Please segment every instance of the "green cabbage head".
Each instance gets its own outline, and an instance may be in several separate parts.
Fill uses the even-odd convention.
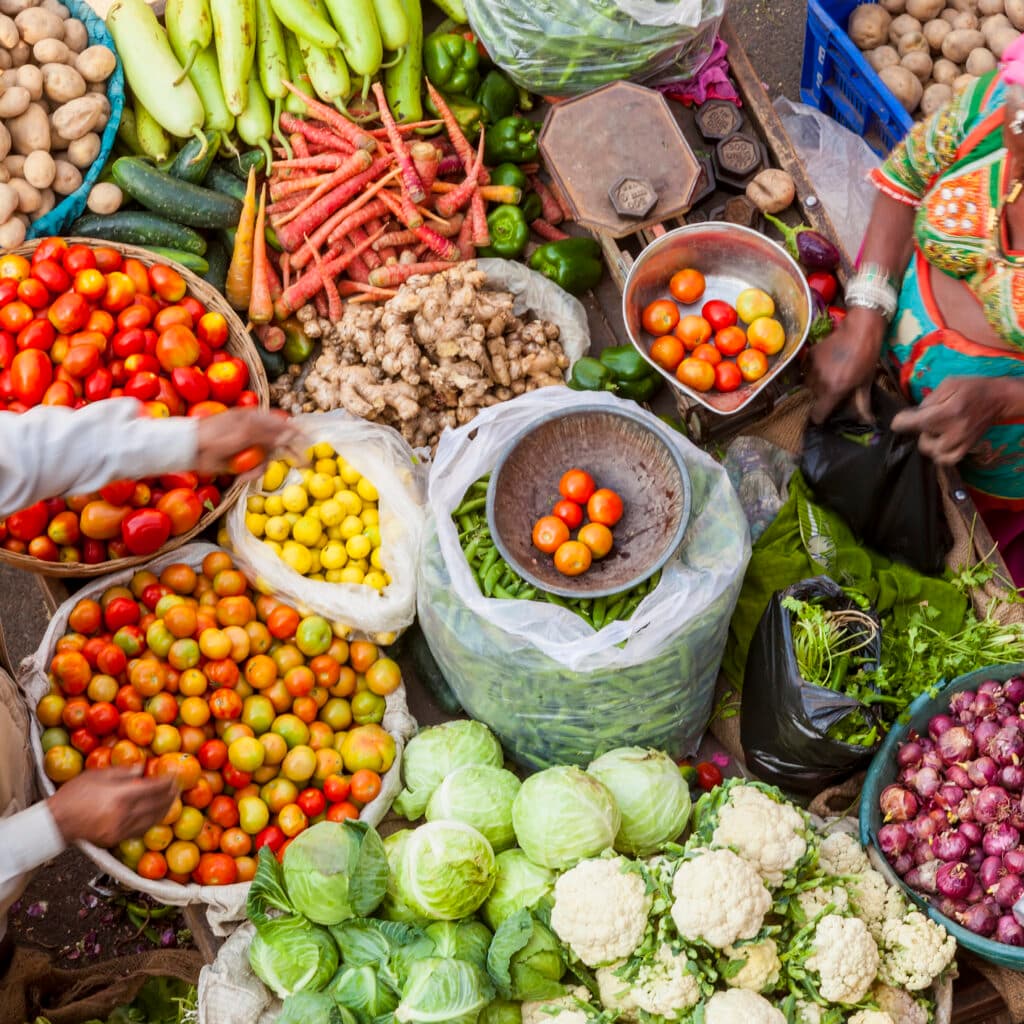
[[[495,933],[487,958],[487,970],[498,992],[501,997],[518,1000],[534,1000],[560,997],[565,992],[560,982],[566,970],[566,964],[559,941],[552,931],[539,921],[535,920],[527,910],[521,910],[505,920]]]
[[[494,990],[486,972],[468,961],[454,959],[426,958],[415,963],[410,972],[401,1001],[393,1016],[401,1024],[475,1024],[481,1011],[494,997]]]
[[[505,919],[521,909],[531,909],[552,890],[556,877],[555,872],[532,862],[521,849],[513,849],[500,852],[496,858],[497,875],[493,889],[484,904],[481,913],[489,927],[496,930]]]
[[[482,1010],[477,1024],[522,1024],[522,1014],[519,1002],[501,999],[495,999]]]
[[[490,843],[496,853],[516,845],[512,823],[512,805],[521,785],[517,777],[505,769],[488,765],[466,765],[449,773],[434,791],[427,806],[425,814],[427,821],[444,820],[461,821],[477,829]]]
[[[317,992],[325,987],[337,969],[339,956],[336,946],[328,931],[297,916],[291,915],[273,919],[259,928],[250,945],[249,960],[254,972],[281,1000],[301,991]]]

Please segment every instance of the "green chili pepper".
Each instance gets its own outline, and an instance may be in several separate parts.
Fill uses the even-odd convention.
[[[517,89],[499,70],[492,70],[486,75],[475,95],[475,100],[483,108],[486,123],[493,124],[514,113],[517,103]]]
[[[474,42],[454,33],[430,35],[423,43],[423,58],[426,74],[432,83],[441,93],[470,96],[477,90],[480,84],[479,71],[479,52]]]
[[[650,376],[654,371],[633,345],[623,345],[604,349],[600,354],[599,359],[612,373],[618,381],[635,381]]]
[[[613,390],[614,386],[612,375],[610,370],[598,360],[591,357],[583,357],[574,362],[568,383],[568,387],[581,391],[590,391]]]
[[[661,388],[664,380],[658,375],[652,374],[637,380],[617,380],[616,385],[616,392],[619,397],[630,399],[639,403],[649,401]]]
[[[495,167],[489,171],[491,185],[508,186],[520,189],[525,195],[530,186],[527,176],[518,165],[510,162],[505,162]]]
[[[488,165],[499,164],[504,162],[521,163],[533,162],[538,158],[537,125],[529,120],[515,116],[499,119],[487,133],[485,143],[485,160]]]
[[[537,248],[529,258],[529,266],[547,277],[572,294],[580,294],[596,286],[603,274],[602,251],[597,241],[588,237],[574,237],[564,240],[546,243]]]
[[[503,204],[495,208],[487,217],[487,223],[491,240],[491,244],[478,250],[480,256],[513,259],[519,256],[524,250],[529,240],[529,228],[521,208],[510,204]]]
[[[543,205],[542,201],[537,193],[533,191],[528,191],[524,196],[520,204],[527,222],[531,223],[541,217],[543,212]]]

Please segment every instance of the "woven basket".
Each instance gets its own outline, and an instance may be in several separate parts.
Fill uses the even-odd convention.
[[[192,530],[172,538],[158,551],[148,555],[108,560],[97,564],[49,562],[0,548],[0,561],[19,569],[50,577],[75,578],[91,578],[142,565],[193,540],[230,508],[244,490],[245,483],[237,479],[225,493],[215,509],[204,515]],[[256,394],[260,408],[269,408],[269,388],[267,378],[256,348],[239,317],[217,290],[188,269],[175,263],[174,267],[188,283],[188,293],[200,301],[210,310],[220,312],[228,321],[229,335],[225,350],[242,359],[248,368],[251,388]],[[149,266],[168,262],[157,255],[139,247],[94,239],[69,237],[67,242],[113,248],[126,257],[132,257]],[[14,254],[31,257],[38,242],[25,244],[13,250]]]

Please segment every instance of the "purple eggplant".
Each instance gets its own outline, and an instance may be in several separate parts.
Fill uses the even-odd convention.
[[[807,269],[832,271],[840,264],[840,253],[836,246],[821,234],[805,225],[791,227],[772,215],[766,213],[764,218],[778,230],[788,251]]]

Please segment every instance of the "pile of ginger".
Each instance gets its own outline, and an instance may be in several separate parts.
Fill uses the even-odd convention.
[[[481,409],[544,386],[561,384],[570,363],[559,343],[559,327],[541,320],[525,322],[514,314],[512,293],[487,289],[485,273],[469,261],[432,276],[413,276],[384,304],[347,304],[340,322],[318,318],[312,305],[298,311],[306,336],[322,340],[322,352],[301,384],[297,374],[282,377],[270,387],[273,403],[292,413],[346,409],[350,414],[395,427],[413,447],[435,447],[443,429],[468,423]]]

